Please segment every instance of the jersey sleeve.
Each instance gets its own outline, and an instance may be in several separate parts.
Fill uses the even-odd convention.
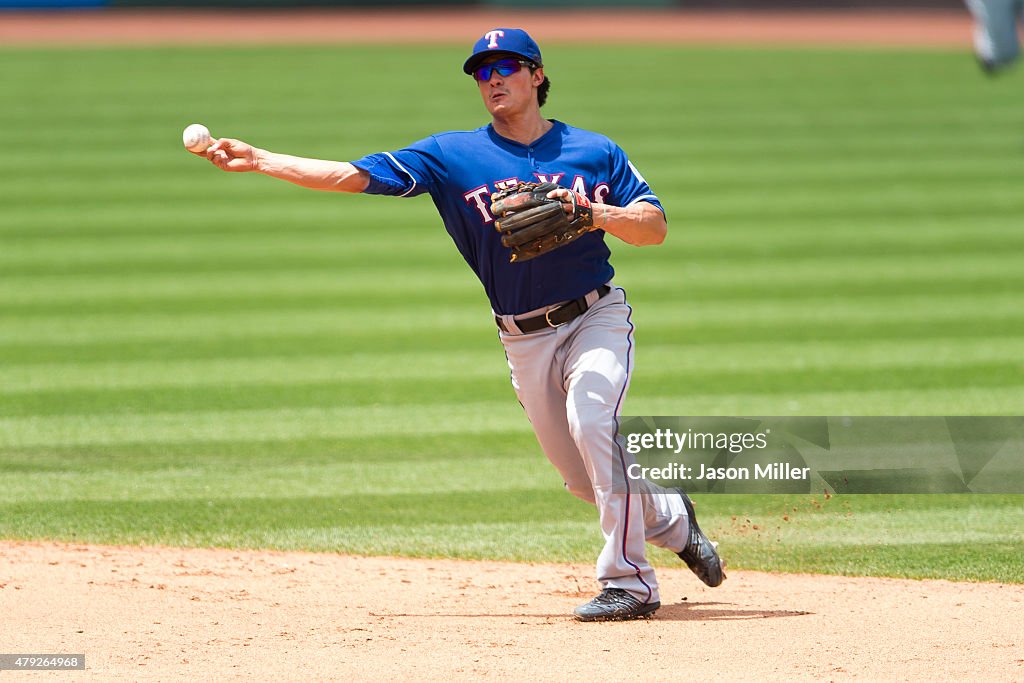
[[[442,151],[434,138],[428,137],[399,150],[371,154],[350,163],[370,174],[370,181],[363,193],[408,197],[414,196],[430,191],[444,183],[447,175]]]
[[[645,201],[657,207],[664,215],[665,211],[659,199],[650,188],[646,180],[629,160],[625,152],[619,147],[613,144],[611,159],[611,184],[609,198],[609,203],[615,206],[625,207],[640,201]]]

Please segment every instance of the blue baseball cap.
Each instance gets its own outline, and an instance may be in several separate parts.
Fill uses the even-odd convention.
[[[463,66],[465,74],[472,74],[479,64],[491,54],[502,54],[507,53],[519,56],[534,63],[538,66],[543,66],[540,50],[537,44],[524,30],[515,28],[496,28],[485,33],[474,45],[472,54],[466,61]]]

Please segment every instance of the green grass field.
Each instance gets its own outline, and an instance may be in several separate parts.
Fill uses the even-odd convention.
[[[473,85],[459,70],[465,49],[459,48],[1,50],[0,64],[0,537],[284,548],[457,557],[592,561],[601,542],[593,510],[562,491],[515,400],[483,292],[449,241],[428,199],[403,200],[318,194],[261,177],[225,175],[180,149],[180,130],[192,121],[278,151],[343,160],[394,148],[439,130],[476,127],[487,120]],[[626,415],[1020,414],[1024,401],[1024,91],[1019,73],[987,81],[966,53],[551,47],[544,50],[553,84],[547,115],[610,134],[626,149],[668,207],[671,234],[662,248],[613,247],[618,276],[636,309],[637,367]],[[732,567],[1024,582],[1024,496],[848,496],[842,497],[702,496],[701,517]],[[679,562],[660,550],[658,563]]]

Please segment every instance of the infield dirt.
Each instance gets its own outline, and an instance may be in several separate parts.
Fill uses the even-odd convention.
[[[1022,680],[1024,675],[1019,616],[1024,610],[1024,586],[995,584],[731,572],[723,587],[708,590],[686,568],[659,569],[664,607],[648,622],[577,624],[567,615],[596,592],[591,566],[405,559],[288,552],[86,546],[33,542],[1,542],[0,600],[4,606],[4,649],[9,652],[85,653],[87,671],[59,674],[70,680],[427,680],[487,677],[522,680],[597,680],[621,671],[639,680],[978,680]]]

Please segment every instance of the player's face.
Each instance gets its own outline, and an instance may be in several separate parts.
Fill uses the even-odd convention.
[[[491,115],[497,117],[504,117],[528,111],[532,107],[537,107],[535,91],[544,80],[543,69],[539,68],[532,72],[528,67],[520,64],[513,58],[495,55],[482,61],[482,65],[503,65],[507,62],[510,66],[514,63],[521,68],[507,75],[502,75],[502,71],[508,74],[508,69],[493,68],[487,80],[476,80],[485,105]],[[475,77],[481,75],[479,69]]]

